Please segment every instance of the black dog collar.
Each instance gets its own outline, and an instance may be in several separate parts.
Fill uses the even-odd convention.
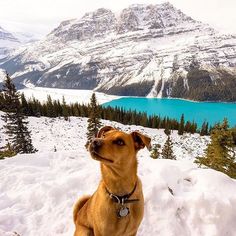
[[[107,188],[105,186],[106,191],[110,197],[113,201],[119,204],[123,204],[122,205],[126,203],[132,203],[140,200],[138,199],[129,199],[135,191],[136,190],[137,182],[136,183],[133,190],[128,194],[121,196],[119,196],[109,192]]]

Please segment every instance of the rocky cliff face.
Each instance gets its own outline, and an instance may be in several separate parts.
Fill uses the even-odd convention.
[[[156,5],[133,5],[116,14],[107,9],[102,9],[86,14],[80,19],[64,21],[43,40],[22,48],[12,54],[9,59],[1,62],[0,67],[8,70],[18,84],[26,84],[30,82],[38,86],[42,86],[62,88],[93,89],[111,94],[159,97],[179,97],[197,100],[213,100],[236,101],[236,37],[232,35],[222,35],[207,25],[192,19],[168,3]]]

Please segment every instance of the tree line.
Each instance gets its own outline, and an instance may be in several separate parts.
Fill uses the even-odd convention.
[[[167,117],[162,117],[159,115],[148,115],[144,112],[139,112],[135,110],[126,110],[122,108],[118,107],[104,106],[99,106],[98,118],[114,121],[121,123],[125,125],[138,125],[151,128],[164,129],[167,134],[172,130],[178,130],[178,134],[181,135],[185,132],[188,133],[199,133],[202,135],[208,135],[212,127],[209,127],[208,123],[204,122],[202,126],[198,129],[197,123],[193,121],[185,121],[184,115],[182,115],[180,121],[176,119],[171,118]],[[89,103],[88,105],[76,103],[71,104],[67,104],[64,97],[63,98],[61,103],[59,100],[53,100],[49,95],[46,102],[41,102],[37,99],[33,97],[27,101],[23,93],[22,93],[20,97],[20,104],[22,111],[25,116],[34,116],[38,117],[42,116],[51,117],[64,117],[67,121],[70,116],[89,117],[91,109]],[[5,98],[3,94],[4,93],[0,93],[0,110],[5,111],[7,110]]]

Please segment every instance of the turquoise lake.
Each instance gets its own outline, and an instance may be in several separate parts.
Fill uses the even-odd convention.
[[[129,97],[124,97],[119,99],[113,100],[107,103],[103,104],[103,106],[122,107],[126,110],[135,110],[141,112],[145,112],[149,115],[159,115],[163,117],[167,116],[171,118],[175,118],[179,120],[182,114],[184,114],[186,120],[195,121],[199,126],[205,121],[209,122],[210,125],[213,125],[217,122],[222,121],[226,117],[228,120],[231,127],[236,125],[236,103],[206,102],[193,102],[179,99],[157,98],[151,98]]]

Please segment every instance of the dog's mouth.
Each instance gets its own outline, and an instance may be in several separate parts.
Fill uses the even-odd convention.
[[[107,159],[103,157],[101,157],[98,153],[93,150],[94,151],[90,151],[91,155],[92,158],[96,160],[101,161],[105,163],[113,163],[113,161],[109,159]]]

